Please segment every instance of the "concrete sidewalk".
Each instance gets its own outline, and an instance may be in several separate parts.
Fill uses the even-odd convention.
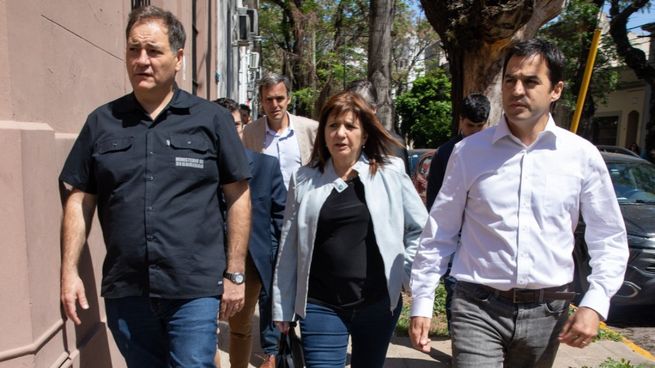
[[[651,360],[633,351],[625,344],[621,342],[605,341],[598,341],[583,349],[579,349],[561,345],[554,364],[555,368],[584,367],[596,367],[609,358],[619,361],[623,359],[628,360],[635,365],[640,364],[655,367],[655,360]],[[451,346],[449,338],[432,342],[432,351],[428,355],[412,349],[408,337],[394,337],[387,356],[385,368],[393,368],[410,367],[414,368],[431,367],[450,367]]]
[[[655,361],[647,352],[639,353],[640,348],[635,346],[631,348],[629,343],[609,341],[594,342],[584,349],[573,348],[565,345],[560,346],[554,366],[556,368],[566,368],[597,367],[609,358],[619,361],[624,359],[634,365],[643,364],[648,367],[655,367]],[[412,348],[408,337],[394,337],[388,350],[385,368],[435,368],[450,367],[451,344],[449,339],[442,339],[431,341],[432,350],[428,355]],[[219,336],[222,368],[230,367],[227,351],[229,336],[229,327],[224,323],[220,323],[221,332]],[[249,367],[258,367],[264,359],[259,343],[258,331],[254,331],[253,351]],[[255,325],[258,325],[257,318],[255,318]]]

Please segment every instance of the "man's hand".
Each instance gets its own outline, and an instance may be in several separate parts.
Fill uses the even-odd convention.
[[[81,321],[77,314],[76,303],[78,300],[81,308],[85,310],[89,308],[88,302],[85,293],[84,285],[79,275],[75,274],[73,275],[62,275],[61,284],[61,300],[67,317],[73,321],[76,325],[80,325]]]
[[[413,347],[418,350],[427,353],[429,353],[431,349],[430,342],[428,335],[430,328],[431,323],[431,319],[426,317],[411,317],[410,327],[409,332],[410,339]]]
[[[223,283],[224,287],[221,303],[219,319],[226,320],[230,318],[240,311],[243,308],[245,299],[245,283],[237,285],[225,278]]]
[[[569,318],[563,327],[559,337],[560,342],[574,347],[583,348],[590,344],[593,338],[598,334],[599,322],[600,319],[598,313],[592,309],[585,307],[579,307]]]
[[[96,205],[96,196],[73,188],[66,199],[61,229],[61,246],[62,250],[60,298],[66,314],[75,324],[80,325],[81,321],[77,315],[76,304],[78,301],[83,310],[89,308],[83,283],[78,274],[78,263],[90,229]]]

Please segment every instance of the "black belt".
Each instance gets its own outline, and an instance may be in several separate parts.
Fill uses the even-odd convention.
[[[573,301],[577,293],[568,291],[570,287],[570,284],[554,287],[539,289],[523,289],[515,288],[505,291],[496,289],[485,285],[466,282],[458,281],[471,286],[479,287],[488,291],[497,297],[516,304],[531,303],[538,303],[549,302],[558,300]]]

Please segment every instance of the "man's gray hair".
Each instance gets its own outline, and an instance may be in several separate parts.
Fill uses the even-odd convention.
[[[284,83],[287,91],[287,96],[291,96],[291,83],[288,77],[284,75],[282,75],[275,73],[269,72],[262,77],[257,83],[258,87],[258,91],[260,96],[262,95],[262,89],[265,87],[271,87],[276,85],[280,83]]]

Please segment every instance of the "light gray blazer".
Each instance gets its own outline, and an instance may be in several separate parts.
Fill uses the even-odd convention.
[[[344,190],[348,185],[335,174],[331,159],[322,174],[316,167],[304,166],[297,170],[291,177],[284,217],[280,244],[273,282],[273,321],[292,321],[295,314],[304,319],[306,309],[309,275],[320,210],[333,189]],[[365,189],[365,198],[372,220],[375,237],[382,257],[392,311],[397,306],[402,286],[408,291],[411,266],[418,245],[419,237],[427,220],[427,211],[405,171],[403,162],[397,158],[389,158],[392,162],[378,169],[377,173],[371,177],[368,160],[363,153],[354,167]]]
[[[302,165],[308,164],[311,158],[314,142],[316,138],[318,126],[318,122],[314,120],[287,113],[289,118],[290,125],[296,134],[300,152]],[[267,121],[265,116],[255,121],[246,125],[243,132],[243,143],[246,148],[256,152],[263,152],[265,139]]]

